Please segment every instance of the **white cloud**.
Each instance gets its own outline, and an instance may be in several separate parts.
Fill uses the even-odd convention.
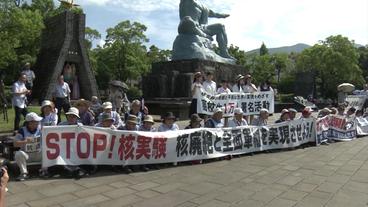
[[[282,0],[278,1],[270,0],[201,0],[202,3],[215,11],[228,13],[232,16],[226,19],[212,19],[209,23],[221,23],[225,24],[228,35],[229,43],[236,45],[245,50],[257,48],[264,42],[269,47],[275,47],[295,44],[298,43],[305,43],[313,45],[331,35],[341,34],[355,40],[359,44],[368,44],[368,0]],[[80,5],[101,6],[106,10],[100,12],[114,12],[122,14],[120,15],[132,14],[131,19],[139,21],[149,27],[147,33],[152,43],[162,48],[171,48],[171,45],[177,33],[178,18],[178,5],[181,0],[77,0]],[[107,25],[107,27],[111,27],[115,25]],[[97,15],[87,13],[87,15]]]

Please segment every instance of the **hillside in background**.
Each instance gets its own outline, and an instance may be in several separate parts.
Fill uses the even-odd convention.
[[[270,54],[281,53],[292,53],[290,52],[299,53],[303,51],[303,50],[308,48],[312,46],[302,43],[298,43],[298,44],[290,46],[286,46],[275,48],[268,48],[268,50]],[[256,49],[246,52],[248,54],[259,53],[259,49]]]

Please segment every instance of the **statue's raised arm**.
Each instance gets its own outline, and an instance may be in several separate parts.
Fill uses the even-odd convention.
[[[226,14],[217,13],[212,10],[207,8],[198,1],[196,0],[181,0],[179,5],[179,9],[180,23],[178,29],[179,36],[177,38],[174,43],[173,54],[173,59],[180,59],[181,57],[188,60],[188,54],[185,54],[186,50],[182,51],[184,42],[188,43],[188,38],[194,38],[189,35],[195,35],[208,39],[201,42],[197,42],[197,44],[201,45],[210,50],[212,46],[211,41],[214,39],[211,37],[215,36],[220,50],[220,55],[223,59],[219,58],[216,58],[214,54],[208,54],[208,56],[217,61],[222,62],[234,63],[235,62],[234,58],[229,55],[227,48],[228,43],[227,36],[224,25],[220,24],[216,24],[208,25],[208,18],[214,17],[215,18],[225,18],[230,16]],[[193,56],[193,58],[208,59],[212,59],[210,58],[202,58]],[[193,53],[193,51],[188,51],[189,53]],[[186,37],[179,35],[187,35]]]

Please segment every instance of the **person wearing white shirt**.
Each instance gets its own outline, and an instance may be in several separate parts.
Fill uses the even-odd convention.
[[[246,83],[243,88],[244,92],[246,93],[250,93],[257,92],[258,89],[257,88],[251,81],[252,81],[252,79],[251,75],[247,74],[245,77],[245,81]]]
[[[216,95],[216,91],[217,87],[215,82],[211,79],[213,79],[213,73],[211,72],[207,72],[206,75],[206,81],[203,82],[203,87],[204,91],[205,91],[211,95]]]
[[[43,118],[41,121],[41,126],[56,126],[58,122],[57,109],[55,109],[54,105],[51,101],[47,100],[45,100],[42,102],[41,109],[41,117]]]
[[[15,82],[12,87],[13,98],[12,99],[12,104],[14,108],[15,112],[14,129],[16,132],[19,128],[19,126],[21,115],[26,116],[28,112],[27,110],[26,99],[26,95],[30,94],[30,90],[27,89],[25,85],[27,78],[26,80],[26,75],[22,73],[19,77],[18,81]]]
[[[218,87],[217,94],[227,93],[231,93],[231,91],[228,87],[228,82],[226,80],[222,80],[221,85],[221,86],[219,89]]]
[[[197,113],[197,100],[200,95],[202,88],[203,90],[202,81],[202,76],[201,72],[196,72],[194,75],[194,79],[192,85],[191,84],[192,99],[190,109],[190,113],[188,114],[192,114]]]
[[[71,91],[68,84],[65,82],[64,81],[64,76],[62,75],[60,75],[58,79],[58,83],[56,85],[54,92],[55,104],[58,111],[58,122],[62,121],[61,120],[60,114],[62,109],[64,110],[64,113],[68,112],[71,106],[70,103],[70,95]]]
[[[238,76],[237,74],[236,80],[236,84],[234,84],[232,88],[232,92],[240,92],[240,93],[244,92],[243,89],[245,83],[244,80],[245,77],[243,75],[239,74]]]
[[[228,127],[232,127],[232,128],[240,126],[247,126],[248,124],[247,122],[243,117],[244,112],[243,111],[241,108],[235,108],[234,111],[234,115],[233,119],[229,121]]]

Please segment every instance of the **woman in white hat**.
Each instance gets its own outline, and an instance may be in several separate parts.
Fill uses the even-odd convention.
[[[239,74],[238,76],[237,74],[236,80],[236,84],[234,84],[232,88],[232,92],[240,92],[240,93],[244,92],[243,89],[245,83],[244,79],[245,77],[243,75]]]
[[[58,122],[57,108],[56,110],[52,101],[46,100],[45,100],[42,102],[41,109],[41,117],[43,118],[41,122],[41,126],[56,126]]]
[[[41,161],[41,152],[40,145],[41,129],[40,122],[43,118],[32,112],[26,115],[25,120],[25,126],[20,129],[16,135],[14,141],[14,147],[21,148],[15,154],[14,158],[20,170],[20,176],[16,178],[19,181],[23,181],[29,178],[28,173],[27,166],[27,162],[37,162]]]
[[[143,124],[139,127],[139,131],[153,132],[157,130],[153,127],[153,126],[155,122],[154,121],[152,116],[148,115],[144,117]]]
[[[83,124],[79,122],[80,117],[79,114],[79,110],[77,108],[73,107],[71,107],[68,112],[65,113],[66,117],[67,120],[59,123],[58,125],[83,125]]]

